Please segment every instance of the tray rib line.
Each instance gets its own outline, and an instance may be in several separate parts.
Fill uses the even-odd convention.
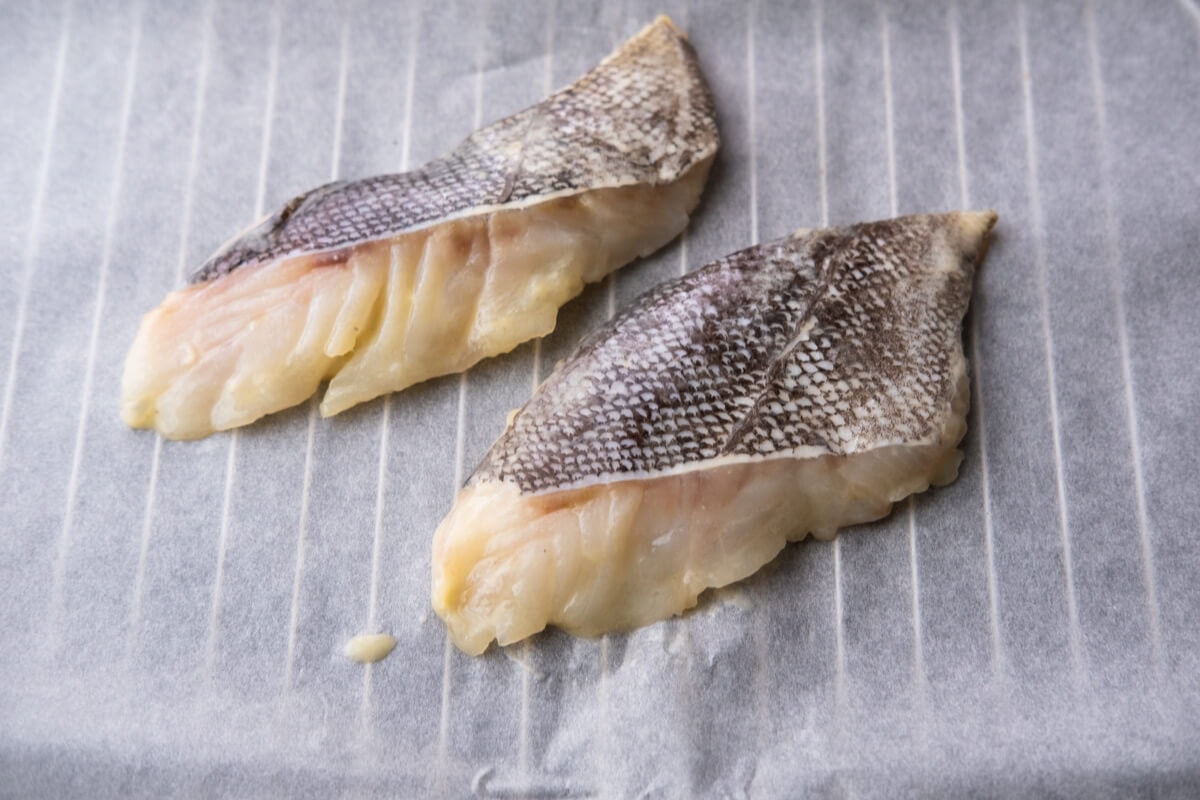
[[[529,733],[531,709],[531,672],[535,654],[527,637],[521,644],[521,656],[519,660],[522,666],[519,710],[518,753],[518,782],[520,787],[528,787],[530,783],[530,738]],[[553,67],[553,47],[556,17],[556,0],[548,0],[546,7],[546,19],[544,32],[545,50],[543,57],[542,92],[544,97],[550,95]],[[531,373],[531,391],[535,391],[540,381],[541,368],[540,364],[542,337],[534,340]],[[614,286],[611,273],[608,288],[608,309],[611,318],[615,297]]]
[[[184,280],[200,139],[211,56],[212,16],[215,2],[211,0],[205,4],[201,25],[201,42],[194,100],[188,162],[183,190],[180,236],[174,281],[177,285]],[[160,436],[156,436],[153,450],[143,513],[139,552],[132,594],[129,632],[127,642],[127,657],[132,657],[137,641],[141,619],[145,577],[152,534],[157,486],[164,439]]]
[[[43,140],[44,144],[38,169],[30,215],[30,221],[25,244],[23,277],[16,312],[3,400],[0,404],[0,465],[3,465],[8,425],[13,397],[35,266],[38,259],[43,210],[60,110],[63,84],[71,31],[71,3],[65,4],[49,98],[46,125]]]
[[[519,662],[521,669],[521,683],[519,717],[518,758],[518,785],[523,788],[528,787],[530,783],[530,774],[529,753],[530,745],[529,736],[531,701],[531,680],[533,652],[531,646],[530,639],[526,638],[521,643],[521,655]]]
[[[285,660],[284,689],[285,693],[292,691],[294,680],[294,667],[298,636],[300,606],[305,560],[313,465],[313,451],[318,403],[315,396],[310,398],[307,423],[305,455],[301,491],[301,503],[299,515],[292,590],[289,614],[288,634]]]
[[[451,642],[448,629],[445,636],[438,746],[438,764],[439,783],[446,779],[449,738],[449,718],[451,694],[452,664]],[[470,370],[462,371],[459,377],[457,397],[454,461],[454,483],[451,494],[452,503],[464,481],[466,397]],[[489,0],[482,0],[477,16],[477,54],[474,87],[473,130],[478,130],[482,123],[483,97],[484,57]]]
[[[821,227],[827,227],[829,223],[828,206],[826,126],[825,117],[825,95],[824,78],[823,7],[822,0],[814,0],[814,52],[816,95],[816,116],[817,136],[820,220]]]
[[[972,373],[975,390],[972,404],[976,420],[976,428],[979,444],[980,480],[984,533],[986,582],[988,597],[992,671],[997,678],[1005,673],[1003,644],[999,624],[998,578],[995,565],[994,528],[990,492],[990,472],[987,451],[987,434],[985,410],[985,395],[982,379],[982,361],[979,343],[981,336],[979,315],[972,312],[970,329]],[[954,95],[956,142],[960,196],[962,209],[970,208],[969,175],[967,160],[963,106],[962,72],[957,3],[951,6],[949,17],[949,31],[952,67],[952,86]]]
[[[117,142],[110,193],[108,200],[101,257],[82,386],[79,412],[66,494],[63,522],[61,526],[52,576],[48,630],[53,648],[58,640],[67,560],[69,556],[90,406],[101,323],[106,299],[108,279],[122,196],[127,143],[143,32],[143,4],[139,2],[134,6],[132,30],[123,88]]]
[[[335,182],[340,174],[340,164],[344,126],[344,120],[349,62],[349,38],[350,28],[349,17],[345,16],[342,22],[339,43],[339,58],[335,107],[335,113],[331,161],[330,180]],[[402,159],[406,160],[406,153],[402,153]]]
[[[823,0],[814,0],[814,64],[817,101],[816,105],[818,152],[820,217],[822,228],[829,225],[827,178],[823,37]],[[846,693],[845,654],[843,623],[840,538],[835,537],[832,544],[835,653],[835,688],[836,698],[839,703],[844,702]]]
[[[236,469],[236,454],[239,438],[239,429],[234,428],[230,433],[223,498],[216,567],[206,648],[205,665],[205,678],[211,682],[215,668],[226,557],[230,527],[232,522],[232,500]],[[262,217],[264,211],[273,119],[275,111],[281,43],[281,9],[277,0],[271,6],[271,39],[267,81],[266,100],[263,120],[259,170],[256,192],[254,215],[255,220]]]
[[[758,161],[757,72],[756,32],[758,18],[759,0],[751,0],[747,5],[746,67],[749,156],[750,207],[749,211],[750,245],[760,244]],[[758,722],[756,737],[760,750],[768,749],[771,734],[769,610],[765,604],[755,603],[753,611],[752,641],[755,653],[754,692]],[[760,592],[765,589],[760,579],[756,588]]]
[[[223,592],[224,568],[226,558],[230,525],[232,494],[236,464],[238,430],[234,429],[230,433],[226,464],[221,517],[218,537],[215,573],[205,651],[205,678],[211,681],[215,667],[220,611]]]
[[[376,633],[379,625],[378,614],[378,598],[382,567],[382,549],[387,478],[390,444],[390,422],[393,394],[389,393],[384,398],[380,426],[380,449],[379,453],[370,581],[367,620],[367,633]],[[404,108],[401,148],[401,171],[408,171],[413,118],[416,60],[418,47],[419,7],[414,6],[406,68]],[[364,723],[369,719],[374,665],[370,663],[363,665],[363,690],[361,707]]]
[[[899,215],[897,166],[895,139],[895,118],[891,48],[890,22],[886,5],[881,5],[879,10],[884,94],[885,134],[887,154],[889,201],[890,216],[895,217]],[[924,661],[920,598],[917,532],[914,501],[912,495],[906,500],[905,508],[910,574],[910,609],[912,620],[912,633],[914,684],[919,702],[923,704],[926,679]]]
[[[885,135],[887,150],[889,205],[891,216],[898,216],[898,194],[896,150],[895,145],[893,79],[892,69],[890,25],[886,5],[880,5],[881,38],[881,51],[883,74],[885,125]]]
[[[200,145],[208,82],[211,69],[211,56],[215,0],[208,0],[205,5],[201,37],[201,49],[193,111],[193,120],[187,169],[182,200],[181,231],[178,251],[175,284],[181,284],[185,277],[194,201],[194,188],[198,169]]]
[[[372,542],[371,566],[367,610],[366,629],[368,633],[376,633],[377,619],[378,594],[381,571],[381,556],[384,521],[386,483],[390,442],[390,424],[392,397],[390,393],[384,397],[380,419],[379,452],[377,466],[377,480]],[[372,683],[373,664],[367,663],[363,668],[361,710],[365,720],[369,712]]]
[[[760,240],[758,208],[757,80],[756,49],[756,29],[758,14],[758,0],[751,0],[747,4],[746,67],[749,156],[749,174],[750,204],[749,211],[750,245],[758,245]],[[765,604],[756,603],[754,608],[752,639],[755,652],[755,672],[754,676],[756,711],[758,718],[757,740],[761,748],[765,749],[769,742],[770,733],[769,642],[769,610]],[[756,591],[762,592],[765,588],[760,581]]]
[[[749,210],[750,232],[750,245],[757,245],[759,241],[758,192],[757,116],[756,97],[755,33],[757,0],[751,0],[747,4],[746,68],[748,91],[747,113],[748,117],[749,163],[748,171],[750,197]]]
[[[310,502],[318,402],[315,394],[310,400],[307,421],[306,439],[296,551],[285,664],[284,687],[285,693],[292,690],[294,678],[294,665],[297,643],[300,605]],[[331,161],[330,180],[335,182],[339,175],[349,56],[348,49],[349,21],[348,16],[343,19],[340,37],[338,80],[335,108]]]
[[[1024,112],[1023,116],[1027,161],[1027,178],[1034,237],[1034,256],[1037,268],[1037,283],[1047,375],[1047,385],[1054,460],[1058,523],[1063,559],[1069,646],[1076,679],[1082,678],[1084,671],[1080,629],[1074,580],[1070,528],[1065,485],[1061,425],[1058,408],[1053,332],[1050,318],[1048,276],[1049,269],[1045,248],[1045,225],[1041,200],[1027,26],[1026,10],[1024,2],[1017,5],[1018,41]]]
[[[1124,401],[1129,436],[1139,540],[1142,560],[1152,658],[1156,675],[1161,680],[1164,672],[1164,657],[1162,645],[1155,564],[1146,496],[1136,399],[1136,389],[1131,360],[1127,321],[1122,288],[1122,250],[1119,239],[1111,153],[1109,141],[1106,102],[1095,17],[1094,0],[1089,0],[1085,7],[1085,25],[1088,37],[1090,70],[1098,132],[1102,193],[1105,210],[1105,241],[1123,379]],[[1200,12],[1193,4],[1192,9],[1200,24]]]

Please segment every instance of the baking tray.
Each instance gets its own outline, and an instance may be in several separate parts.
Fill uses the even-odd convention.
[[[1198,349],[1200,345],[1200,14],[1193,0],[1177,2],[576,2],[66,2],[0,5],[0,232],[4,233],[0,359],[0,796],[753,796],[1196,796],[1200,791],[1200,609]],[[459,484],[534,384],[588,332],[646,288],[732,250],[803,227],[968,206],[1001,213],[966,326],[974,398],[960,479],[830,543],[799,543],[749,581],[705,596],[693,613],[630,633],[583,641],[553,631],[473,660],[454,651],[428,605],[430,536]],[[688,31],[715,93],[724,144],[702,205],[684,237],[589,290],[563,310],[555,334],[474,368],[321,421],[308,404],[240,431],[188,444],[123,427],[116,409],[121,364],[140,317],[232,232],[301,191],[330,179],[401,170],[438,155],[478,125],[522,108],[578,76],[661,11]],[[346,638],[371,628],[391,631],[400,643],[389,659],[365,669],[339,655]]]

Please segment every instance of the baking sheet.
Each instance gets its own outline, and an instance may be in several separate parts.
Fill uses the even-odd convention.
[[[0,354],[0,794],[7,796],[1029,796],[1193,796],[1200,791],[1198,514],[1194,501],[1200,458],[1197,406],[1200,285],[1200,13],[1193,0],[1173,2],[637,2],[90,2],[4,3],[0,89],[0,234],[4,235]],[[646,288],[731,250],[802,227],[964,206],[996,208],[1002,217],[978,283],[968,327],[974,403],[960,479],[836,540],[792,546],[755,578],[710,595],[686,617],[592,642],[553,632],[473,660],[452,649],[428,604],[429,540],[455,489],[533,386],[583,335]],[[472,369],[320,421],[306,405],[232,434],[178,444],[124,428],[116,410],[121,363],[140,316],[233,231],[314,184],[416,166],[486,122],[520,109],[579,75],[661,11],[688,30],[717,99],[724,145],[702,205],[685,237],[570,303],[554,335]],[[364,669],[339,655],[351,634],[387,629],[401,641],[389,659]]]

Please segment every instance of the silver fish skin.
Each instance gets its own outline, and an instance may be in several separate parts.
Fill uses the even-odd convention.
[[[536,105],[475,132],[454,151],[412,172],[332,183],[302,195],[222,248],[192,275],[192,282],[145,315],[125,363],[120,414],[131,427],[152,428],[168,438],[191,439],[243,425],[306,400],[328,381],[319,409],[324,417],[439,375],[453,374],[554,330],[558,309],[589,284],[676,238],[698,203],[719,144],[712,98],[687,37],[661,16],[582,78]]]
[[[585,76],[537,104],[473,133],[451,152],[413,171],[326,184],[289,201],[284,207],[222,247],[190,276],[192,284],[214,279],[244,266],[296,255],[337,251],[461,217],[526,205],[557,196],[626,185],[671,183],[716,153],[719,142],[713,100],[690,44],[666,17],[660,17]]]
[[[881,517],[902,497],[954,479],[969,396],[960,332],[976,269],[997,216],[991,212],[950,212],[808,231],[737,252],[649,292],[592,335],[546,379],[487,453],[434,536],[433,602],[461,649],[475,654],[494,638],[504,645],[553,624],[588,635],[645,624],[692,607],[703,590],[744,578],[770,560],[786,543],[811,533],[827,539],[840,527]]]

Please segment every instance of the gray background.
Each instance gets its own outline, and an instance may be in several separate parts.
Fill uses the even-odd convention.
[[[0,28],[0,264],[0,795],[727,796],[1195,796],[1200,793],[1200,569],[1196,498],[1200,459],[1197,348],[1200,343],[1200,11],[1193,0],[1025,3],[939,2],[539,2],[68,2],[6,3]],[[967,324],[974,399],[960,480],[830,544],[800,543],[745,584],[708,595],[694,613],[635,632],[588,642],[554,632],[474,660],[453,651],[428,604],[429,540],[456,487],[534,383],[590,329],[645,288],[746,244],[808,226],[959,207],[994,207],[1001,217]],[[300,191],[330,179],[401,170],[443,152],[478,125],[520,109],[579,75],[662,10],[689,31],[717,100],[724,145],[704,201],[685,237],[566,306],[554,335],[473,369],[319,421],[309,405],[198,443],[173,443],[124,428],[116,413],[120,368],[140,316],[230,234]],[[401,640],[390,659],[363,669],[338,654],[347,636],[378,627]]]

